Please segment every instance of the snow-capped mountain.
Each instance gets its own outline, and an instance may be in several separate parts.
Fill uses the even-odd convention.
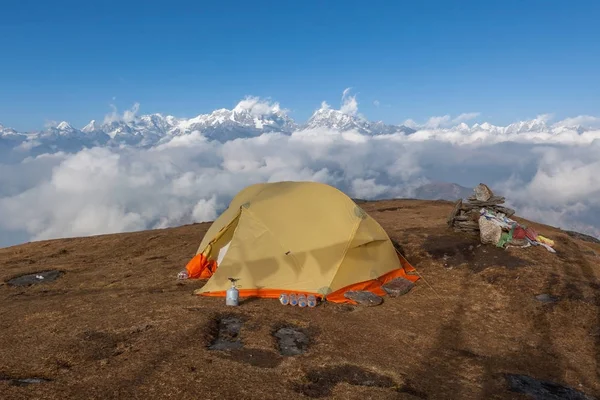
[[[17,135],[18,133],[18,132],[11,128],[6,127],[1,124],[0,125],[0,138],[3,137],[7,137],[11,135]]]
[[[566,125],[561,122],[552,125],[548,125],[548,117],[544,116],[541,116],[534,119],[525,121],[521,121],[504,126],[497,126],[486,122],[478,125],[477,123],[470,127],[466,124],[462,123],[450,129],[471,133],[482,131],[497,134],[507,134],[540,133],[552,133],[557,134],[569,131],[570,132],[575,132],[579,134],[594,129],[591,126],[585,127],[579,124],[570,124]]]
[[[238,105],[234,110],[221,109],[215,110],[211,114],[203,115],[187,120],[184,119],[176,120],[168,133],[172,135],[179,135],[199,131],[206,137],[212,140],[225,141],[241,138],[253,137],[270,132],[280,132],[289,134],[298,128],[295,122],[282,111],[278,107],[274,110],[264,113],[258,112],[252,109],[246,109]]]
[[[93,120],[79,130],[64,121],[43,130],[26,133],[19,133],[13,129],[0,126],[0,144],[15,147],[21,145],[34,154],[58,151],[77,151],[85,147],[102,146],[123,146],[149,147],[168,140],[174,136],[185,135],[197,131],[210,140],[223,142],[239,138],[255,137],[268,132],[278,132],[289,134],[298,129],[297,124],[275,105],[267,109],[247,104],[243,101],[232,110],[220,109],[188,119],[158,114],[135,116],[128,118],[106,118],[103,123]]]
[[[416,132],[415,130],[403,125],[398,126],[394,125],[387,125],[380,121],[374,122],[369,121],[361,117],[345,113],[340,110],[330,109],[325,103],[321,108],[314,113],[304,126],[303,129],[312,129],[327,128],[332,130],[341,131],[355,130],[365,135],[377,135],[398,133],[400,132],[408,134]]]
[[[255,137],[265,133],[275,132],[290,134],[299,129],[325,128],[342,131],[354,129],[363,134],[374,135],[402,132],[408,133],[415,132],[408,127],[388,125],[381,122],[371,122],[365,119],[345,114],[337,109],[318,110],[307,123],[301,126],[289,117],[286,111],[281,109],[278,104],[270,104],[251,98],[241,101],[233,110],[218,109],[208,114],[203,114],[188,119],[159,114],[137,116],[129,115],[125,118],[106,118],[103,123],[93,120],[78,130],[65,121],[41,131],[26,133],[19,133],[9,128],[1,127],[0,132],[4,136],[16,135],[12,142],[19,144],[27,142],[26,147],[34,153],[50,152],[59,150],[76,151],[84,147],[101,146],[125,146],[148,147],[167,141],[172,137],[199,132],[208,139],[223,142],[240,138]]]
[[[543,115],[534,119],[525,121],[521,121],[504,126],[498,126],[485,122],[481,124],[476,123],[470,127],[466,124],[462,123],[453,129],[459,130],[463,132],[478,132],[482,131],[497,134],[514,134],[525,133],[548,132],[552,129],[546,124],[548,117]]]
[[[259,136],[265,133],[276,132],[287,135],[299,130],[313,130],[324,129],[341,132],[352,130],[368,136],[396,134],[412,135],[415,140],[431,138],[456,138],[457,133],[467,137],[498,136],[502,135],[509,136],[533,133],[548,137],[565,133],[566,137],[594,130],[592,126],[584,127],[576,122],[598,123],[598,119],[588,116],[565,120],[552,125],[547,124],[550,117],[543,115],[529,121],[522,121],[505,126],[498,126],[487,123],[476,123],[471,126],[463,122],[451,128],[431,128],[426,125],[421,126],[389,125],[380,121],[372,122],[358,114],[354,97],[346,98],[340,109],[333,109],[324,102],[304,124],[298,124],[287,115],[287,110],[281,109],[279,104],[249,97],[239,102],[232,110],[222,108],[209,113],[190,118],[181,118],[161,114],[137,115],[139,105],[121,115],[114,113],[106,116],[103,122],[93,120],[79,130],[65,121],[40,131],[22,133],[0,125],[0,147],[4,154],[14,149],[19,153],[32,155],[62,151],[70,152],[96,146],[118,147],[123,146],[148,147],[167,142],[176,136],[186,135],[197,132],[208,139],[220,142]]]

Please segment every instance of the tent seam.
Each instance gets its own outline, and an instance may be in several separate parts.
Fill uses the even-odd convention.
[[[203,249],[195,254],[198,254],[204,253],[204,251],[215,243],[221,237],[240,216],[241,214],[241,209],[231,220],[227,225],[226,225],[219,231],[217,233],[207,244],[204,249]]]
[[[358,228],[363,221],[363,219],[359,219],[359,221],[357,222],[353,228],[349,237],[345,248],[340,261],[335,267],[335,272],[331,280],[328,284],[329,289],[331,289],[331,285],[335,279],[335,277],[336,277],[340,267],[344,261],[351,244],[352,240],[357,232]],[[323,296],[326,298],[326,295]]]

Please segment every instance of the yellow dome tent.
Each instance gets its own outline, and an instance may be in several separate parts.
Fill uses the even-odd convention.
[[[381,285],[397,277],[403,277],[414,282],[419,277],[407,274],[415,269],[395,249],[384,229],[347,196],[332,186],[314,182],[277,182],[250,185],[238,193],[227,208],[212,224],[205,235],[195,255],[186,266],[189,278],[209,278],[206,284],[194,293],[205,296],[224,296],[231,283],[228,278],[236,278],[241,297],[255,297],[276,298],[282,293],[314,294],[329,301],[355,303],[343,296],[347,290],[368,290],[380,295],[385,295]]]

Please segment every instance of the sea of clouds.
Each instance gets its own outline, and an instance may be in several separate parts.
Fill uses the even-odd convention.
[[[505,134],[467,130],[452,125],[476,117],[475,112],[458,116],[434,117],[421,124],[406,121],[419,131],[410,135],[365,136],[353,131],[340,132],[323,129],[298,131],[291,134],[270,133],[254,138],[233,140],[222,143],[207,140],[200,132],[174,137],[165,143],[149,148],[91,148],[73,152],[56,151],[52,153],[14,158],[5,152],[0,159],[0,247],[26,241],[161,228],[215,219],[240,189],[252,183],[288,180],[312,180],[334,185],[353,197],[366,199],[412,197],[416,188],[430,181],[454,182],[471,188],[482,181],[507,198],[509,205],[518,209],[518,215],[555,226],[600,236],[600,119],[586,116],[555,122],[555,127],[585,124],[596,128],[582,133],[572,130]],[[356,99],[346,93],[341,107],[356,113]],[[110,120],[135,118],[137,107],[120,116],[113,112]],[[548,121],[550,116],[540,116],[540,120]]]

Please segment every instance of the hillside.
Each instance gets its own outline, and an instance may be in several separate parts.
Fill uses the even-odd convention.
[[[105,399],[118,398],[261,399],[300,398],[373,399],[531,399],[525,395],[509,390],[509,383],[524,388],[530,381],[505,374],[518,374],[569,386],[588,395],[600,397],[600,245],[551,227],[528,222],[542,234],[556,241],[556,255],[540,247],[502,249],[491,246],[479,246],[478,240],[449,230],[445,222],[453,203],[442,201],[392,200],[360,203],[385,228],[423,277],[412,291],[398,298],[386,297],[383,304],[374,308],[325,303],[311,310],[279,305],[279,301],[249,299],[234,309],[225,306],[223,298],[201,298],[191,294],[203,281],[177,281],[176,276],[194,253],[209,223],[159,230],[37,242],[0,249],[0,391],[2,399]],[[240,318],[242,348],[229,351],[207,349],[228,312]],[[304,355],[280,355],[273,332],[288,324],[308,336]],[[56,281],[25,287],[12,287],[5,282],[18,275],[49,270],[63,271]],[[562,388],[546,386],[547,390],[558,394]],[[26,378],[43,379],[27,385]]]

